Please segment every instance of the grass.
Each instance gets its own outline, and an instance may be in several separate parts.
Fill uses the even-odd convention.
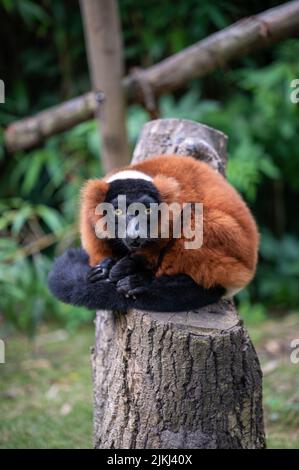
[[[64,331],[47,331],[43,329],[33,342],[21,335],[13,336],[6,341],[6,364],[0,364],[1,381],[0,386],[0,448],[90,448],[92,439],[92,391],[91,386],[90,347],[93,343],[93,328],[86,328],[75,334],[71,334]]]
[[[92,400],[90,354],[90,348],[94,340],[93,326],[85,327],[75,333],[71,333],[43,326],[33,342],[21,334],[13,335],[6,340],[6,364],[0,364],[0,448],[90,448],[92,444]],[[264,403],[267,434],[267,443],[269,448],[299,448],[299,364],[292,364],[290,360],[291,349],[290,344],[291,340],[299,336],[299,314],[293,314],[277,319],[264,319],[259,322],[248,320],[248,328],[256,348],[264,370]]]
[[[248,329],[257,351],[262,367],[264,375],[263,386],[265,421],[266,425],[267,445],[268,448],[299,448],[299,363],[295,364],[291,362],[290,357],[293,350],[291,347],[291,341],[296,338],[299,338],[299,313],[272,320],[267,320],[259,325],[249,326]]]

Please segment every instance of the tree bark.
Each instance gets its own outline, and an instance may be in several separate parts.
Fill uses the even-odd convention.
[[[157,96],[186,85],[187,81],[193,78],[201,77],[216,69],[220,68],[233,59],[254,52],[259,48],[266,47],[284,38],[298,34],[299,22],[299,1],[295,0],[271,9],[257,15],[246,18],[220,31],[149,68],[138,73],[133,73],[123,79],[122,85],[129,103],[143,100],[142,84],[146,83],[153,95]],[[11,151],[15,151],[32,147],[39,144],[49,136],[68,129],[91,118],[98,105],[95,93],[90,92],[81,96],[39,113],[35,116],[12,123],[5,131],[5,140],[7,148]],[[110,73],[109,79],[114,79]]]
[[[232,302],[225,300],[198,310],[179,313],[157,313],[132,310],[126,313],[102,311],[97,312],[96,325],[96,342],[92,354],[94,401],[94,448],[165,448],[265,448],[262,402],[262,374],[256,353]],[[187,154],[206,161],[223,173],[226,159],[226,137],[218,131],[190,121],[171,119],[153,121],[146,124],[136,147],[133,160],[138,161],[155,154]]]
[[[103,93],[103,99],[94,111],[98,122],[101,138],[102,159],[105,171],[107,172],[116,167],[128,164],[130,157],[126,128],[126,115],[124,93],[121,81],[124,74],[122,41],[116,0],[80,0],[84,26],[90,73],[94,91]]]

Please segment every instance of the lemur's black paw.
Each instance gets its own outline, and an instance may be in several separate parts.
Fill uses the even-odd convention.
[[[109,257],[105,259],[102,262],[95,266],[91,268],[90,269],[87,276],[87,280],[90,282],[98,282],[98,281],[107,279],[108,281],[110,271],[111,269],[114,265],[116,261],[113,258]]]
[[[135,298],[135,297],[148,291],[150,283],[150,279],[149,276],[143,273],[138,273],[136,274],[130,275],[118,281],[116,286],[117,292],[123,294],[127,298],[131,297]]]
[[[144,269],[144,260],[139,256],[135,256],[129,255],[124,257],[118,261],[116,263],[112,268],[109,274],[109,279],[113,282],[117,282],[124,278],[128,277],[127,276],[135,274],[143,269]]]

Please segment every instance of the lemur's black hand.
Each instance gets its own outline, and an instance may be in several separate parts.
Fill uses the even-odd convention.
[[[110,271],[109,276],[110,281],[117,283],[117,282],[126,277],[137,273],[145,270],[144,258],[140,256],[128,255],[116,262]]]
[[[111,270],[115,264],[116,260],[110,257],[107,257],[100,263],[95,266],[91,267],[87,277],[88,281],[93,282],[97,282],[101,280],[108,279]]]
[[[153,276],[148,272],[140,272],[126,277],[118,281],[116,286],[117,292],[123,294],[127,298],[131,297],[136,298],[136,296],[144,293],[148,291],[149,287],[150,287]]]

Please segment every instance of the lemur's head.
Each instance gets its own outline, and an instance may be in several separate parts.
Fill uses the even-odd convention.
[[[162,201],[157,188],[153,183],[150,177],[140,172],[130,170],[117,173],[108,179],[109,187],[104,201],[111,204],[113,208],[113,212],[112,216],[115,217],[115,231],[116,235],[122,224],[125,231],[123,238],[110,239],[112,244],[122,244],[130,251],[135,251],[155,241],[155,239],[150,237],[150,224],[153,204],[158,204]]]
[[[132,169],[117,172],[102,180],[89,180],[83,190],[83,203],[89,212],[89,220],[99,237],[98,223],[105,216],[105,231],[108,226],[113,227],[113,235],[109,234],[106,241],[113,246],[114,250],[121,252],[135,252],[160,240],[161,228],[160,224],[161,218],[160,210],[155,220],[156,209],[161,202],[173,202],[178,191],[178,182],[173,178],[159,175],[152,177],[142,172]],[[155,231],[155,224],[159,226],[159,231]],[[154,231],[156,236],[152,236]]]

